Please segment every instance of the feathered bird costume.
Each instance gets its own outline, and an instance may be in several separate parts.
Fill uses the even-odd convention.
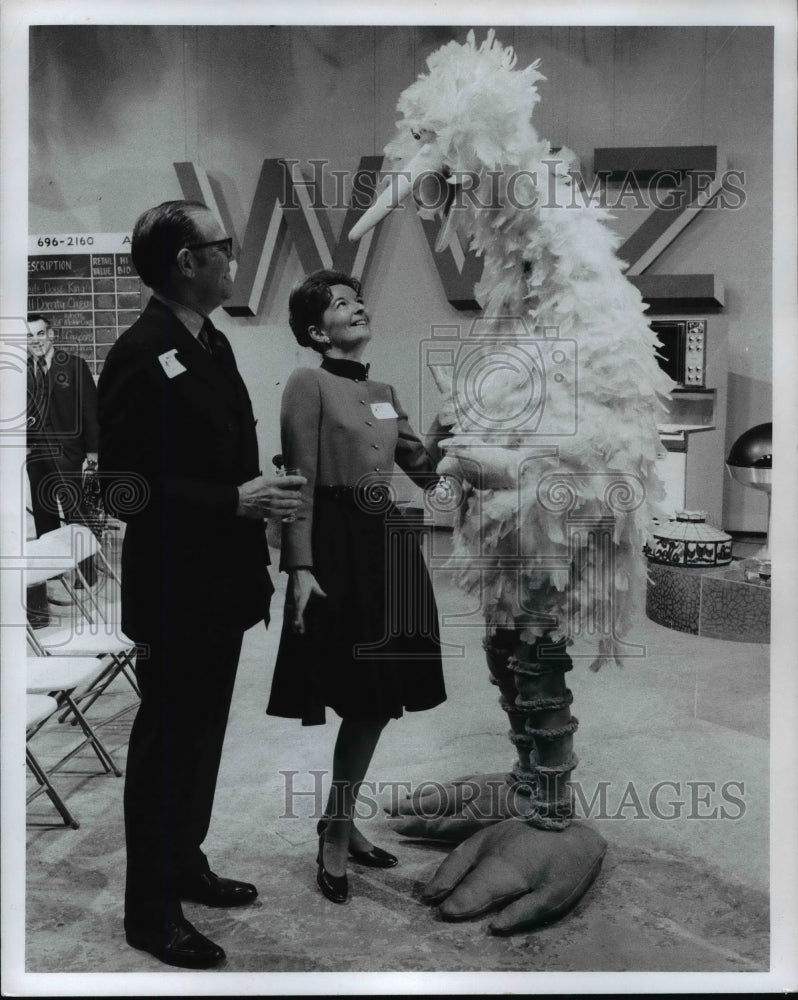
[[[452,840],[480,831],[447,860],[426,895],[438,903],[481,855],[524,851],[525,836],[535,838],[538,888],[545,868],[549,900],[494,923],[494,931],[512,930],[551,918],[578,899],[597,872],[606,845],[596,832],[574,820],[568,779],[576,761],[571,744],[577,725],[564,675],[578,646],[594,668],[623,654],[623,638],[645,585],[644,545],[663,493],[655,468],[660,445],[657,428],[671,384],[655,360],[656,340],[644,315],[644,304],[614,252],[619,240],[605,223],[609,213],[589,201],[570,176],[568,149],[555,152],[537,133],[530,117],[538,99],[538,62],[519,71],[513,50],[497,43],[492,30],[483,44],[450,42],[428,57],[428,70],[400,95],[398,133],[385,149],[399,172],[349,235],[358,239],[407,194],[421,192],[433,175],[444,177],[451,190],[441,244],[449,239],[449,226],[470,237],[471,248],[485,260],[476,295],[484,311],[472,338],[463,342],[453,369],[436,375],[445,395],[440,422],[450,428],[440,469],[465,483],[465,497],[456,526],[454,558],[462,587],[482,590],[487,626],[485,646],[492,680],[499,686],[519,759],[505,781],[501,810],[516,826],[492,834],[483,823],[449,828]],[[455,893],[444,907],[445,916],[470,916],[476,911],[458,906]],[[423,834],[423,822],[406,820],[402,833]],[[566,854],[557,876],[555,840]]]

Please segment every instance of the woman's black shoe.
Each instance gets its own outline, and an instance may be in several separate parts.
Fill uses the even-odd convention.
[[[350,848],[348,852],[350,857],[355,861],[367,867],[384,869],[393,868],[398,864],[398,860],[395,856],[384,850],[376,846],[368,851],[357,851]],[[322,837],[327,825],[327,818],[322,818],[317,825],[317,833]]]
[[[348,898],[348,882],[347,875],[337,876],[331,875],[324,866],[323,857],[323,849],[324,835],[322,831],[319,840],[319,847],[317,857],[318,868],[316,881],[323,895],[332,902],[338,904],[346,903]]]
[[[356,851],[352,849],[349,850],[349,855],[354,861],[367,867],[384,869],[393,868],[398,864],[398,860],[395,856],[384,850],[376,846],[368,851]]]

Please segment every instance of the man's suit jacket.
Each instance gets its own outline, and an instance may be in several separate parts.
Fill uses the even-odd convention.
[[[236,487],[259,474],[258,450],[252,406],[228,341],[221,334],[220,357],[212,357],[168,308],[153,298],[135,324],[120,337],[107,357],[99,382],[100,436],[99,464],[107,507],[127,523],[122,564],[123,631],[141,643],[159,636],[165,621],[182,628],[207,621],[247,628],[266,615],[272,587],[267,571],[268,557],[264,522],[235,516],[239,496]]]
[[[97,391],[88,366],[82,358],[57,348],[53,354],[41,399],[37,398],[34,362],[28,364],[27,388],[28,396],[28,444],[36,449],[44,444],[72,464],[80,465],[88,452],[98,452],[99,429],[97,407]]]

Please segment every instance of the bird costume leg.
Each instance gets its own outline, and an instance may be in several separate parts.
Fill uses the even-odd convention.
[[[403,836],[459,843],[485,827],[511,817],[525,816],[531,811],[536,779],[533,738],[527,734],[528,711],[516,705],[520,696],[513,665],[520,632],[509,627],[490,631],[483,641],[491,682],[500,688],[500,703],[510,722],[510,739],[515,745],[518,757],[510,772],[465,775],[443,784],[425,782],[417,792],[392,808],[392,815],[399,817],[392,827]]]
[[[508,668],[514,675],[517,695],[512,706],[504,704],[511,722],[510,738],[519,750],[519,763],[513,775],[515,786],[530,795],[530,807],[526,819],[531,825],[547,830],[563,830],[570,824],[573,813],[573,800],[569,782],[571,772],[578,762],[573,750],[573,734],[578,727],[578,721],[571,713],[572,693],[565,684],[564,674],[572,668],[573,664],[565,649],[566,640],[553,641],[550,635],[544,635],[530,644],[519,639],[515,655],[508,660]],[[525,728],[518,731],[522,719]]]
[[[528,799],[534,794],[536,778],[534,741],[527,733],[527,715],[523,706],[519,705],[520,693],[518,689],[514,672],[516,660],[515,653],[518,641],[518,632],[510,629],[500,629],[486,636],[483,642],[491,681],[500,691],[499,701],[510,722],[509,738],[516,748],[517,758],[512,769],[506,776],[506,783],[518,793]]]
[[[508,774],[469,775],[451,782],[440,801],[441,807],[435,814],[430,811],[432,797],[429,790],[399,809],[399,813],[410,817],[415,810],[417,822],[408,821],[396,825],[397,831],[406,835],[461,840],[482,828],[507,818],[521,817],[544,829],[565,829],[574,811],[568,777],[578,761],[573,751],[573,736],[579,722],[569,713],[573,695],[564,682],[564,674],[573,667],[565,648],[565,640],[554,643],[547,635],[529,645],[520,638],[521,629],[500,628],[489,633],[483,641],[491,682],[500,689],[499,701],[510,722],[509,738],[516,750],[517,758]],[[461,790],[459,796],[448,789]]]
[[[510,738],[519,750],[519,760],[511,776],[516,795],[510,799],[517,808],[525,797],[529,807],[525,816],[507,819],[478,832],[450,853],[422,894],[423,901],[438,905],[444,919],[463,920],[496,910],[502,911],[488,926],[494,934],[508,934],[529,929],[558,919],[578,902],[598,874],[606,849],[606,842],[594,829],[573,818],[573,800],[568,778],[577,761],[573,751],[573,735],[579,723],[570,711],[572,696],[563,675],[573,667],[563,639],[556,643],[547,635],[530,644],[520,638],[504,669],[514,674],[517,696],[512,704],[505,694],[506,679],[487,653],[492,675],[497,679],[511,724]]]
[[[568,779],[577,762],[571,746],[578,723],[569,710],[573,695],[564,683],[564,675],[573,665],[565,650],[565,640],[555,644],[546,636],[529,645],[520,639],[521,629],[503,628],[491,631],[483,641],[491,682],[500,689],[499,701],[510,722],[509,738],[518,754],[510,772],[463,776],[440,787],[425,783],[420,793],[407,798],[393,810],[401,819],[393,827],[404,836],[460,842],[481,829],[507,818],[521,818],[544,829],[564,829],[572,815],[572,800]]]
[[[530,643],[521,639],[520,629],[496,629],[484,643],[492,683],[500,688],[500,701],[510,720],[509,737],[519,755],[510,772],[467,776],[442,787],[446,792],[438,810],[431,811],[424,796],[411,798],[400,806],[396,830],[408,836],[463,842],[446,859],[422,893],[422,901],[439,906],[443,918],[460,921],[501,909],[489,925],[492,934],[511,934],[557,920],[579,901],[599,873],[607,844],[593,828],[573,817],[573,798],[568,779],[578,760],[573,751],[573,735],[579,723],[570,710],[572,695],[565,683],[565,673],[573,667],[563,641],[544,636]]]

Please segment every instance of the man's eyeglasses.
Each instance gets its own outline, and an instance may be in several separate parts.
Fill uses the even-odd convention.
[[[233,241],[231,237],[219,240],[202,243],[186,245],[185,249],[193,250],[197,250],[214,248],[218,248],[224,252],[228,260],[232,260],[233,256]]]

